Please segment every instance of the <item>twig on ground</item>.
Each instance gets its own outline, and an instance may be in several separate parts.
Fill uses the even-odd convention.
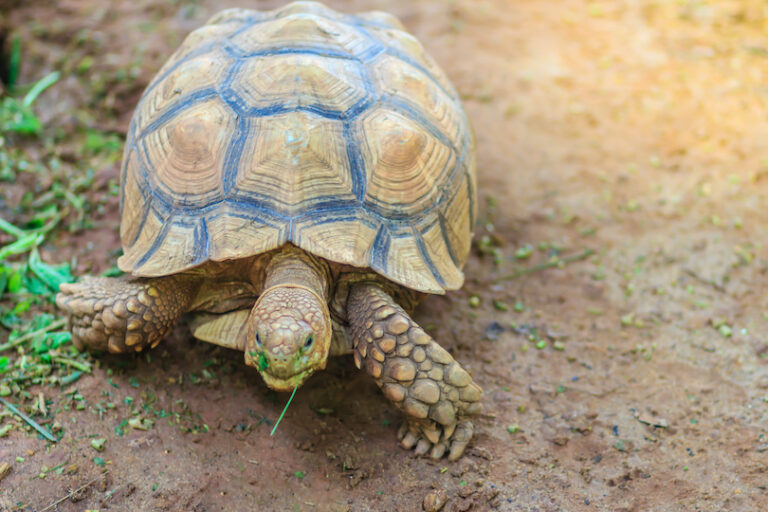
[[[526,268],[518,270],[506,275],[497,278],[493,280],[493,283],[498,283],[503,281],[510,280],[529,274],[555,267],[559,267],[569,263],[584,260],[596,252],[592,249],[586,249],[578,254],[561,258],[554,257],[542,263]]]
[[[705,278],[701,276],[690,268],[685,268],[684,271],[686,274],[703,283],[713,287],[716,290],[723,293],[725,292],[724,286],[720,284],[713,280]]]
[[[46,512],[50,510],[71,497],[95,483],[109,473],[109,471],[106,471],[96,478],[90,481],[78,488],[74,490],[72,490],[65,496],[52,503],[43,509],[40,510],[40,512]]]

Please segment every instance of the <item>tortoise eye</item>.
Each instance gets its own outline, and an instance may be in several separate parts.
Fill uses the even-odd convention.
[[[309,336],[306,340],[304,344],[304,348],[306,349],[309,349],[312,345],[314,340],[313,336]]]
[[[262,342],[260,338],[258,331],[255,335],[255,339],[256,345],[259,349],[260,348],[262,347]]]

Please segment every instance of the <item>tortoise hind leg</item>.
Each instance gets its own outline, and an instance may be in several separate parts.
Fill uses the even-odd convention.
[[[387,292],[374,284],[358,284],[351,289],[347,306],[347,314],[353,338],[355,362],[359,368],[363,364],[389,400],[405,413],[406,420],[399,432],[402,446],[408,449],[415,447],[415,453],[420,455],[429,452],[432,457],[439,460],[447,451],[449,460],[456,460],[461,456],[473,434],[473,423],[466,417],[480,413],[481,388],[472,381],[470,376],[454,359],[408,316]]]
[[[56,299],[57,306],[67,313],[74,344],[80,351],[86,348],[114,353],[140,351],[147,346],[154,347],[170,332],[177,319],[186,311],[197,285],[193,280],[186,277],[169,276],[161,278],[143,279],[126,279],[95,277],[85,277],[79,283],[62,284]]]

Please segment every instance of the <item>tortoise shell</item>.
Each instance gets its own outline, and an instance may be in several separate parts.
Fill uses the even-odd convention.
[[[234,8],[221,12],[187,38],[145,90],[132,119],[121,172],[121,240],[125,250],[118,267],[137,276],[154,277],[178,273],[210,261],[231,260],[261,254],[289,242],[328,261],[371,269],[392,281],[418,291],[436,293],[461,287],[475,216],[475,168],[473,135],[455,89],[417,40],[394,17],[383,13],[340,14],[318,3],[296,2],[268,13]]]

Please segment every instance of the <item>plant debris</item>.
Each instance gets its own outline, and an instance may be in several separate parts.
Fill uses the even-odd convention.
[[[640,422],[647,425],[660,428],[669,428],[669,422],[665,419],[658,417],[651,416],[647,414],[641,413],[635,410],[634,417]]]
[[[0,481],[2,481],[5,477],[9,475],[12,470],[12,466],[11,464],[7,462],[2,462],[4,463],[0,463]]]
[[[13,413],[19,416],[37,431],[44,437],[50,441],[55,443],[58,440],[49,432],[31,418],[22,412],[12,404],[11,404],[2,398],[0,398],[0,402]]]
[[[567,264],[574,262],[583,260],[589,257],[596,252],[592,249],[585,249],[585,250],[577,254],[561,258],[558,256],[552,256],[545,262],[526,268],[520,269],[508,274],[496,278],[491,282],[496,283],[515,279],[522,276],[551,268],[557,267],[561,268]]]

